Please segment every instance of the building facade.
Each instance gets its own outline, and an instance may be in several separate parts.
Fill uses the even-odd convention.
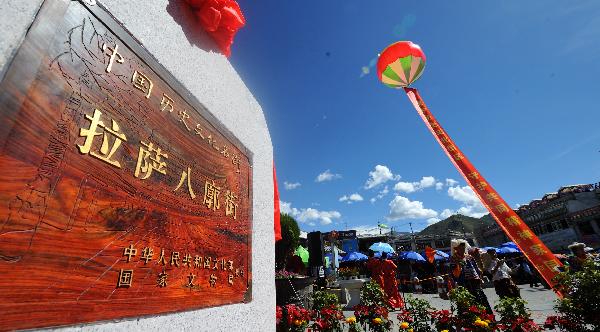
[[[545,194],[543,198],[534,200],[527,204],[519,207],[516,212],[538,237],[554,252],[566,252],[569,244],[576,241],[583,242],[588,246],[596,248],[600,246],[600,182],[595,184],[575,185],[561,187],[557,192]],[[510,241],[498,225],[494,224],[482,230],[478,237],[484,246],[495,246],[505,242]]]

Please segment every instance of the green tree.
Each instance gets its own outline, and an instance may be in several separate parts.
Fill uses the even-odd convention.
[[[569,322],[572,325],[562,330],[577,331],[600,331],[600,262],[595,262],[589,259],[584,265],[582,270],[577,272],[571,272],[569,271],[561,273],[556,277],[558,288],[564,293],[564,298],[558,300],[556,307],[557,310],[564,320]]]
[[[276,260],[276,269],[279,270],[285,268],[287,260],[288,255],[294,251],[298,247],[299,243],[300,230],[297,222],[294,218],[287,214],[283,213],[280,215],[281,231],[282,239],[276,242],[275,248]]]

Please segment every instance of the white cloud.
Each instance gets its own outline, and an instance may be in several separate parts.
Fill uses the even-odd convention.
[[[399,182],[394,186],[394,190],[399,192],[410,193],[431,187],[435,185],[437,189],[437,187],[435,178],[432,176],[424,176],[420,181],[416,182]]]
[[[466,206],[460,207],[457,211],[457,213],[467,216],[473,217],[476,218],[480,218],[489,213],[488,212],[487,210],[484,206],[480,205],[481,206]]]
[[[459,187],[461,186],[452,187],[448,188],[448,195],[455,200],[463,203],[467,205],[474,205],[481,204],[477,196],[469,186]]]
[[[435,218],[431,218],[427,219],[427,224],[428,226],[436,223],[440,221],[442,219],[437,218],[433,217]]]
[[[432,176],[426,176],[421,179],[419,184],[421,189],[428,188],[434,186],[436,181],[434,177]]]
[[[456,212],[450,209],[445,209],[440,213],[440,217],[443,219],[445,219],[455,214],[456,214]]]
[[[468,186],[459,187],[461,186],[457,186],[448,188],[448,195],[453,199],[462,203],[463,205],[458,210],[454,211],[446,209],[441,213],[447,216],[446,218],[453,214],[460,214],[477,218],[479,218],[488,213],[487,209],[485,208],[471,188]]]
[[[427,219],[437,217],[438,213],[433,210],[424,208],[422,202],[418,201],[411,201],[407,198],[402,196],[397,195],[389,204],[390,208],[389,214],[386,218],[391,221],[403,219]]]
[[[458,183],[459,182],[453,179],[448,178],[444,181],[446,181],[446,186],[451,187],[456,186]]]
[[[284,181],[284,186],[286,190],[293,190],[301,186],[301,184],[299,182],[291,183]]]
[[[340,174],[335,174],[333,173],[328,169],[326,170],[320,174],[319,174],[315,180],[317,182],[321,182],[330,181],[341,178],[343,176]]]
[[[369,178],[364,185],[365,189],[370,189],[374,188],[391,180],[400,180],[400,175],[394,175],[387,166],[380,165],[376,165],[373,171],[369,172]]]
[[[415,184],[419,184],[417,183],[403,182],[399,182],[394,186],[394,190],[399,192],[410,193],[414,192],[417,190],[415,186]]]
[[[341,218],[341,213],[337,211],[322,211],[312,208],[304,208],[298,209],[291,206],[291,203],[282,201],[280,201],[280,212],[288,214],[292,216],[302,223],[306,223],[309,225],[314,226],[314,221],[319,221],[321,225],[327,225],[332,223],[334,219],[338,219]]]
[[[440,190],[443,189],[444,184],[441,182],[436,182],[435,187],[436,190]]]
[[[385,186],[376,196],[370,199],[371,204],[372,203],[374,203],[378,200],[381,199],[386,196],[389,192],[389,187],[387,186]]]
[[[355,193],[348,196],[345,195],[339,198],[339,201],[342,202],[348,202],[346,203],[351,204],[354,202],[359,202],[364,200],[362,196],[360,195],[361,194]]]

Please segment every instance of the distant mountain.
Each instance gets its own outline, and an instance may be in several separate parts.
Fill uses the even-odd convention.
[[[472,233],[477,233],[482,228],[494,224],[493,218],[489,214],[479,218],[475,218],[456,214],[429,226],[418,233],[421,235],[440,235],[445,234],[449,231]]]

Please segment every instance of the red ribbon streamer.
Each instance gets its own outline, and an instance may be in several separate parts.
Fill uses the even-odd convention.
[[[273,163],[273,174],[274,196],[274,234],[276,242],[282,239],[281,231],[280,214],[280,203],[278,187],[274,162]]]
[[[403,88],[416,110],[451,161],[473,190],[504,232],[520,249],[548,284],[552,286],[558,296],[563,297],[554,287],[553,277],[558,273],[562,264],[546,246],[539,239],[494,189],[488,181],[482,176],[468,159],[454,143],[450,137],[440,125],[427,107],[416,89],[412,88]]]

